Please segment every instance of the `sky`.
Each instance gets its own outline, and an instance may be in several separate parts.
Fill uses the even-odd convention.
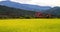
[[[24,4],[40,5],[40,6],[51,6],[54,7],[54,6],[60,6],[60,0],[9,0],[14,2],[23,3]],[[2,0],[0,0],[1,2]],[[3,1],[4,1],[4,0]]]

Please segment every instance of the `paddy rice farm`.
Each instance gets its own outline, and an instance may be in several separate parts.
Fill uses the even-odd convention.
[[[0,32],[60,32],[60,19],[0,19]]]
[[[20,4],[20,2],[18,3],[13,1],[7,0],[5,1],[0,1],[0,5],[1,3],[0,8],[0,32],[60,32],[60,7],[57,6],[52,8],[52,7],[46,6],[46,7],[45,9],[43,9],[45,6],[44,7],[42,6],[32,5],[24,4]],[[48,7],[51,9],[44,10],[47,8]],[[25,6],[26,8],[28,10],[25,10]],[[16,7],[18,8],[13,8]],[[19,9],[22,8],[24,9]],[[35,1],[36,0],[34,0],[34,1]],[[24,2],[24,1],[23,0],[23,2]],[[42,0],[42,2],[43,2],[43,1]],[[27,2],[26,1],[26,3],[27,3]],[[37,2],[36,3],[37,5]],[[46,1],[46,3],[47,3],[47,2]],[[54,4],[55,4],[55,3],[54,2]],[[29,9],[29,7],[30,7],[30,8]],[[35,7],[36,7],[36,8],[35,9]],[[38,7],[38,8],[37,9],[37,7]],[[40,11],[40,9],[41,9],[41,10]]]

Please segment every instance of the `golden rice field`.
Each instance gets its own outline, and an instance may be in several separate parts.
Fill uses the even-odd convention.
[[[0,32],[60,32],[60,19],[0,19]]]

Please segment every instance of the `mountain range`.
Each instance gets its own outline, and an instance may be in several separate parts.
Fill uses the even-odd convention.
[[[30,17],[34,17],[36,12],[41,12],[45,14],[51,14],[53,18],[54,17],[59,17],[60,19],[60,7],[57,6],[52,8],[53,7],[47,6],[40,6],[36,5],[24,4],[19,3],[10,1],[1,1],[0,4],[0,18],[2,16],[6,16],[7,15],[9,17],[21,17],[19,16],[24,17],[28,16],[27,17],[29,16]]]
[[[9,18],[14,17],[35,17],[35,13],[37,12],[34,11],[26,10],[14,8],[5,6],[0,5],[0,17],[11,17]],[[56,17],[60,18],[60,7],[56,7],[49,9],[43,12],[42,11],[43,15],[50,14],[51,14],[52,17]]]
[[[1,0],[0,5],[11,7],[20,9],[33,11],[38,11],[36,12],[42,11],[40,12],[47,10],[51,8],[50,6],[41,6],[28,4],[23,4],[15,2],[9,1],[2,1]]]
[[[49,14],[50,14],[54,17],[59,17],[60,19],[60,7],[56,6],[57,7],[54,7],[48,10],[44,11],[44,13]]]

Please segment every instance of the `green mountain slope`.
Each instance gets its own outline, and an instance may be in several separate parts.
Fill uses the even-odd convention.
[[[50,14],[52,15],[52,17],[56,17],[60,18],[60,7],[56,7],[52,8],[48,10],[47,10],[43,13]]]
[[[22,18],[21,17],[25,18],[34,17],[35,11],[31,11],[19,9],[9,7],[5,6],[1,6],[0,4],[0,18],[20,18],[18,17]]]

